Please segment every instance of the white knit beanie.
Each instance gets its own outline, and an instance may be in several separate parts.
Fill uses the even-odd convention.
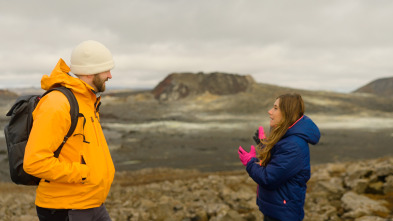
[[[83,42],[76,46],[72,52],[71,57],[71,62],[70,69],[72,73],[79,75],[90,75],[100,73],[111,70],[114,66],[114,63],[111,52],[102,44],[96,41],[90,40]]]

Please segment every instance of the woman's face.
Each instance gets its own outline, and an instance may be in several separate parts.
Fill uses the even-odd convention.
[[[277,99],[274,104],[272,109],[269,110],[268,113],[270,117],[270,127],[274,127],[279,124],[282,118],[281,109],[280,111],[279,105],[280,99]]]

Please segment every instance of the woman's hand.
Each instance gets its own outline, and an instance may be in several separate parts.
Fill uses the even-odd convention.
[[[253,137],[253,138],[257,145],[259,145],[261,142],[262,139],[263,141],[266,137],[264,130],[264,129],[261,125],[258,130],[257,129]]]
[[[256,157],[256,153],[255,148],[252,144],[251,147],[251,148],[250,152],[245,151],[240,145],[238,151],[239,157],[244,166],[248,165],[246,164],[252,159],[250,158]]]

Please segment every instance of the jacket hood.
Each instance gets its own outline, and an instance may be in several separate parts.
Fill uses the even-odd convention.
[[[305,140],[309,143],[314,145],[318,143],[320,139],[320,133],[319,129],[315,123],[308,117],[305,114],[299,121],[290,128],[284,136],[285,137],[293,135],[300,137]]]
[[[68,74],[70,71],[70,69],[64,61],[64,60],[60,58],[57,64],[51,73],[50,76],[46,75],[43,76],[41,80],[41,87],[42,89],[47,90],[57,86],[64,86],[82,94],[86,92],[87,89],[93,90],[93,88],[89,85],[83,81],[78,78],[72,76]]]

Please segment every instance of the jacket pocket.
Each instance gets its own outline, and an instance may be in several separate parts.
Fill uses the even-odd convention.
[[[81,155],[81,164],[87,165],[86,164],[86,163],[84,159],[83,155]]]
[[[98,167],[97,169],[97,165],[94,163],[94,159],[90,159],[85,155],[81,155],[81,164],[85,164],[90,170],[89,176],[87,178],[85,184],[96,186],[101,186],[103,182],[103,175],[101,170],[100,172]]]

